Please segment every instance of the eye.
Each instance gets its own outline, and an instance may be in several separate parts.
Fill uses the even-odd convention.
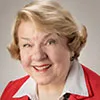
[[[47,41],[47,45],[56,44],[56,40],[52,39],[51,39]]]
[[[32,45],[28,44],[23,44],[23,47],[29,48],[27,47],[32,47]]]

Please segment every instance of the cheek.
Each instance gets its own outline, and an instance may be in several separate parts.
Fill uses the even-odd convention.
[[[56,50],[50,51],[49,55],[51,60],[54,62],[59,63],[63,62],[65,59],[66,63],[69,59],[70,61],[70,52],[65,49],[60,49],[58,50],[57,48]]]
[[[20,52],[21,62],[21,63],[23,66],[24,67],[28,67],[30,64],[31,60],[29,55],[23,52]]]

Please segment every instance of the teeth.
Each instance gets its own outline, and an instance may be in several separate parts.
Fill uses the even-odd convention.
[[[40,67],[34,67],[38,70],[42,70],[48,68],[50,65],[46,66]]]

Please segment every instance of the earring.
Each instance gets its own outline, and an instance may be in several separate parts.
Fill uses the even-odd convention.
[[[72,50],[70,61],[73,61],[75,57],[74,56],[74,52]]]
[[[74,56],[72,57],[71,57],[70,61],[73,61],[74,60]]]

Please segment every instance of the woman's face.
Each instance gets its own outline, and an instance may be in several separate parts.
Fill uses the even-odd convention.
[[[58,84],[58,82],[64,81],[65,80],[70,67],[70,52],[67,46],[67,39],[65,38],[63,38],[56,34],[48,32],[42,32],[34,29],[33,24],[31,22],[27,21],[26,22],[22,21],[18,29],[18,34],[19,44],[20,52],[21,62],[25,70],[31,77],[35,79],[35,81],[39,84]]]

